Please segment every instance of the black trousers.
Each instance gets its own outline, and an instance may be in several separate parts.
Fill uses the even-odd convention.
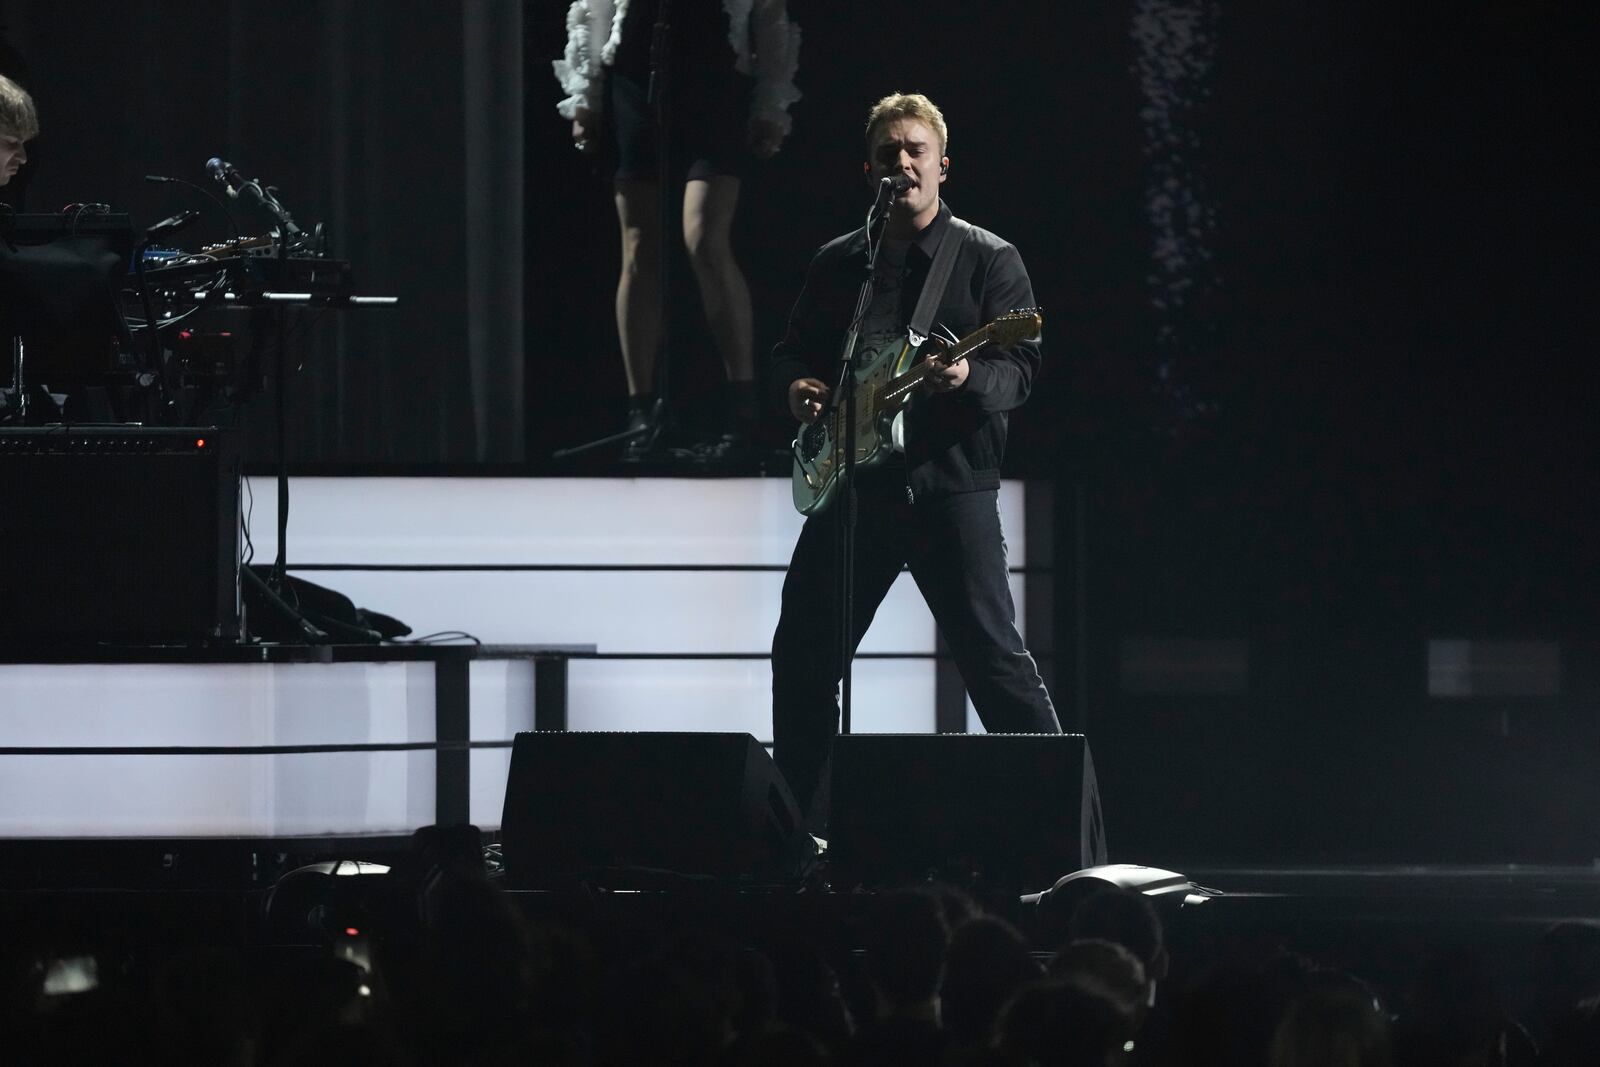
[[[1061,733],[1051,699],[1016,628],[995,489],[908,502],[903,479],[866,477],[883,471],[863,472],[856,538],[853,632],[856,647],[901,568],[907,564],[952,654],[985,729],[992,733]],[[824,813],[810,811],[839,726],[840,647],[837,596],[838,523],[835,513],[842,501],[829,511],[808,518],[799,537],[783,588],[781,612],[772,651],[774,757],[801,807],[816,823]]]

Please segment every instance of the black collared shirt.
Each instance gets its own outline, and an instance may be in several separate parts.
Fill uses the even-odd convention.
[[[1006,351],[985,347],[973,355],[966,383],[954,393],[935,395],[918,389],[908,405],[906,423],[907,483],[916,496],[997,488],[1006,439],[1007,413],[1025,403],[1040,362],[1040,343],[1031,340]],[[834,385],[840,351],[865,270],[865,233],[859,229],[826,243],[812,259],[803,289],[791,313],[785,335],[772,352],[770,381],[786,411],[788,386],[798,378],[813,377]],[[935,320],[960,339],[1011,311],[1035,306],[1031,283],[1015,246],[974,225],[963,242]],[[907,278],[902,293],[902,323],[909,323],[933,257],[946,234],[950,210],[943,202],[934,221],[914,238],[907,254]]]

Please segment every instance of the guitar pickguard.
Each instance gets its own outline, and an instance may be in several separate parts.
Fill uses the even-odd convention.
[[[881,464],[891,452],[891,427],[895,416],[904,405],[904,397],[889,403],[878,400],[884,385],[915,362],[918,351],[902,336],[871,354],[858,368],[856,376],[856,467],[868,468]],[[825,508],[832,501],[844,456],[845,422],[842,408],[831,410],[825,418],[799,428],[794,447],[793,496],[796,509],[807,515]]]

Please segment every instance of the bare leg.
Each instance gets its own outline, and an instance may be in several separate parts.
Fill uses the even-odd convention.
[[[653,180],[619,179],[615,183],[615,202],[621,230],[621,270],[616,297],[616,318],[630,397],[654,392],[656,355],[660,341],[662,310],[659,289],[659,253],[661,237],[661,224],[657,184]]]
[[[741,186],[740,179],[730,176],[716,176],[686,182],[683,206],[684,241],[697,280],[707,321],[714,341],[720,352],[730,381],[748,383],[754,378],[752,308],[747,282],[734,256],[731,241],[731,228]]]

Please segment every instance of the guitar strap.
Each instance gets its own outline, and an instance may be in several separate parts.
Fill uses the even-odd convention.
[[[920,347],[931,333],[938,308],[946,291],[957,255],[972,226],[966,221],[952,215],[945,223],[947,228],[939,244],[908,328],[908,336],[913,347]]]

